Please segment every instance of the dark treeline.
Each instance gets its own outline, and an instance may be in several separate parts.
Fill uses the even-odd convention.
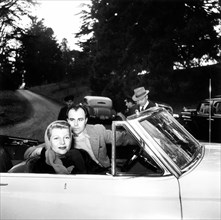
[[[219,1],[215,0],[182,0],[178,1],[172,0],[125,0],[121,1],[117,0],[92,0],[92,4],[89,11],[84,11],[84,22],[79,36],[90,33],[92,33],[92,37],[86,42],[81,42],[81,45],[88,54],[90,66],[91,89],[96,93],[108,96],[112,98],[117,107],[121,105],[126,94],[132,95],[134,87],[142,85],[148,87],[151,91],[150,95],[156,100],[172,98],[179,95],[180,91],[182,96],[187,95],[192,91],[203,94],[201,85],[205,78],[200,76],[201,70],[191,70],[202,66],[203,62],[210,60],[220,63],[220,36],[214,28],[220,21],[220,8]],[[184,71],[173,71],[174,67],[186,69]],[[144,75],[138,74],[144,72],[149,73]],[[199,75],[194,73],[199,71]],[[188,74],[188,81],[182,79],[187,79]]]
[[[196,68],[181,70],[179,70],[173,71],[172,77],[171,84],[172,85],[174,94],[178,94],[180,99],[185,100],[187,100],[196,101],[200,99],[209,98],[209,82],[211,79],[211,92],[212,96],[221,95],[221,65],[219,62],[218,64],[205,66]]]
[[[16,89],[21,85],[24,79],[27,87],[55,82],[60,82],[64,80],[72,80],[76,78],[79,73],[83,76],[87,75],[87,69],[84,61],[84,56],[82,52],[69,49],[67,40],[64,38],[60,45],[55,38],[53,29],[44,25],[44,20],[40,20],[36,17],[31,15],[30,10],[35,4],[33,0],[22,1],[20,0],[7,0],[0,2],[0,80],[0,90],[12,89]],[[26,17],[30,23],[29,27],[25,27],[25,25],[19,25],[18,22],[22,17]]]
[[[70,51],[66,39],[59,45],[53,35],[53,30],[49,27],[45,27],[43,22],[34,17],[28,16],[32,22],[30,27],[25,29],[6,22],[0,21],[2,37],[0,43],[1,56],[0,77],[0,89],[8,85],[16,87],[21,84],[23,75],[28,86],[38,85],[66,80],[72,81],[78,77],[89,77],[91,90],[97,95],[103,95],[111,97],[117,106],[121,106],[125,95],[132,95],[134,87],[142,85],[148,87],[151,91],[151,95],[155,100],[159,99],[172,98],[178,95],[183,98],[193,97],[193,93],[197,96],[206,94],[208,79],[212,75],[214,86],[214,93],[221,93],[218,84],[220,66],[218,64],[213,67],[201,67],[203,62],[212,61],[220,63],[220,34],[215,28],[220,22],[220,2],[216,0],[135,0],[92,0],[87,9],[82,11],[82,25],[81,30],[76,36],[83,51]],[[0,3],[0,18],[5,18],[5,13],[13,20],[12,11],[9,0]],[[11,38],[16,40],[16,46],[12,47],[7,43]],[[83,42],[80,37],[90,34],[91,38]],[[10,32],[5,33],[4,28],[7,24],[12,27]],[[20,7],[19,0],[14,0],[18,7]],[[174,67],[184,69],[174,71]],[[34,1],[28,0],[27,5]],[[12,83],[4,83],[10,80]],[[22,11],[27,14],[26,9]]]

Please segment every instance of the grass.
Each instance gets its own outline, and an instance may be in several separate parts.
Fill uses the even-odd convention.
[[[78,103],[83,101],[83,97],[92,93],[88,86],[88,82],[85,80],[78,80],[70,82],[54,83],[46,85],[38,86],[30,88],[29,90],[41,95],[42,95],[55,101],[61,103],[63,102],[63,98],[68,95],[72,94],[75,98],[75,102]]]
[[[0,91],[0,124],[1,126],[5,125],[12,124],[22,121],[31,116],[32,110],[31,106],[27,100],[18,94],[17,94],[13,91]]]

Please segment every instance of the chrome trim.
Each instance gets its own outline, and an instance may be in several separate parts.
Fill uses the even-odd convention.
[[[116,141],[116,124],[115,126],[116,122],[114,120],[112,123],[112,146],[111,150],[112,148],[111,163],[111,173],[114,177],[116,174],[116,143],[115,145]]]

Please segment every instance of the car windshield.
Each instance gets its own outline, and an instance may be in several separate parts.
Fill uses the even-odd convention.
[[[198,108],[199,115],[200,114],[209,114],[209,110],[210,106],[209,102],[203,102],[203,104],[202,102]]]
[[[164,151],[175,163],[180,169],[183,169],[189,165],[191,161],[192,161],[197,157],[198,153],[201,148],[200,144],[196,141],[189,135],[183,129],[167,112],[163,111],[159,111],[154,113],[146,118],[140,122],[143,127],[153,138]]]

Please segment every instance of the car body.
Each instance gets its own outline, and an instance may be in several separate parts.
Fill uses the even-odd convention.
[[[85,96],[84,99],[84,104],[87,106],[89,114],[89,121],[93,123],[101,122],[102,123],[112,122],[116,116],[116,112],[113,108],[113,104],[111,99],[107,97],[101,96]]]
[[[154,220],[165,219],[169,220],[202,219],[221,219],[221,193],[220,188],[221,172],[220,159],[221,144],[200,143],[170,114],[164,108],[154,107],[120,121],[112,121],[113,142],[109,149],[111,161],[110,171],[105,174],[81,174],[71,175],[27,173],[22,167],[28,166],[27,161],[18,164],[6,173],[1,173],[1,219],[126,219],[149,219]],[[117,146],[116,133],[126,131],[129,139],[134,141],[127,145]]]
[[[198,139],[204,141],[208,141],[217,142],[221,143],[221,95],[217,96],[210,99],[205,99],[201,101],[198,105],[196,109],[192,109],[184,108],[183,112],[181,112],[180,116],[180,120],[187,130],[188,130]]]

